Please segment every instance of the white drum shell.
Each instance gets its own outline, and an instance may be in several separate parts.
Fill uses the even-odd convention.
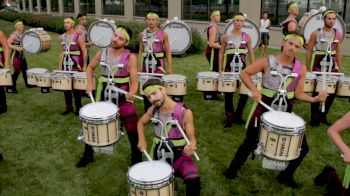
[[[86,90],[88,81],[87,77],[87,73],[85,72],[81,72],[73,74],[73,89],[80,90]],[[95,90],[95,78],[93,78],[93,90]]]
[[[338,79],[334,77],[327,77],[325,81],[325,88],[324,90],[327,94],[333,94],[337,91],[336,90]],[[319,92],[323,91],[323,77],[321,76],[320,76],[316,78],[316,80],[317,82],[315,91],[318,92]]]
[[[39,74],[48,72],[48,70],[44,68],[31,68],[26,71],[27,75],[27,83],[30,85],[37,85],[37,75]]]
[[[41,28],[33,28],[35,29],[31,29],[24,32],[22,38],[20,42],[21,46],[26,54],[35,54],[48,51],[51,47],[51,38],[49,34]]]
[[[52,73],[39,73],[41,74],[37,74],[37,86],[40,87],[50,87],[52,86],[52,82],[51,79]]]
[[[173,96],[181,96],[186,95],[187,90],[187,86],[186,77],[182,75],[178,74],[167,74],[169,75],[164,75],[162,78],[164,82],[164,86],[166,89],[167,94]]]
[[[314,91],[315,87],[315,81],[316,75],[311,72],[307,72],[304,83],[304,92],[306,93],[310,93]]]
[[[350,97],[350,77],[341,77],[338,83],[337,88],[336,94],[337,96],[346,97]]]
[[[199,72],[197,75],[197,90],[200,91],[218,91],[218,81],[219,73],[215,72]]]
[[[70,74],[58,73],[54,73],[52,76],[51,80],[52,82],[52,89],[57,90],[72,90],[72,75]]]
[[[11,72],[10,69],[4,68],[2,69],[0,69],[0,86],[11,86],[13,85]]]
[[[232,76],[224,75],[220,75],[218,79],[218,91],[221,92],[236,92],[237,86],[237,82],[238,78],[236,76],[230,75]]]

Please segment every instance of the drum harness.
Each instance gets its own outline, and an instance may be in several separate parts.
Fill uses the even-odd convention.
[[[75,44],[75,42],[71,42],[67,44],[66,42],[62,42],[61,44],[65,47],[65,50],[63,54],[64,55],[63,58],[64,71],[72,71],[74,63],[70,55],[71,51],[70,53],[70,46]]]
[[[231,70],[231,72],[235,72],[240,73],[243,67],[243,63],[241,59],[240,53],[245,53],[248,51],[240,49],[239,46],[246,43],[247,42],[243,40],[239,43],[241,44],[233,43],[230,41],[228,41],[228,45],[231,47],[234,46],[234,48],[225,51],[225,55],[223,65],[226,66],[227,57],[225,57],[229,54],[234,54],[233,58],[230,64]]]
[[[157,40],[156,37],[156,32],[152,33],[151,33],[150,37],[147,36],[148,39],[142,39],[147,42],[148,46],[150,47],[146,56],[145,62],[146,68],[146,72],[149,73],[149,69],[151,66],[151,73],[154,73],[156,68],[157,62],[155,55],[153,51],[153,43],[155,42],[159,42],[158,38]],[[151,56],[151,60],[149,59]]]

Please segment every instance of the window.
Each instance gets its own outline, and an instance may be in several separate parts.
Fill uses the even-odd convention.
[[[51,0],[51,11],[54,12],[59,12],[59,9],[58,0]]]
[[[95,1],[93,0],[80,0],[80,6],[81,12],[85,13],[89,13],[94,14],[95,12],[95,4],[94,6]]]
[[[183,14],[182,14],[184,19],[197,20],[209,20],[211,11],[215,10],[219,10],[221,14],[221,20],[224,21],[228,19],[232,18],[233,14],[238,12],[239,10],[239,0],[183,0],[183,11],[182,9]]]
[[[64,12],[70,13],[74,13],[74,0],[64,0],[63,3],[64,8]]]
[[[135,5],[135,11],[134,15],[137,16],[146,17],[147,13],[150,12],[154,12],[158,14],[160,18],[167,18],[168,14],[168,0],[136,0],[134,1]]]
[[[102,8],[103,6],[103,14],[110,15],[124,15],[124,0],[103,0],[102,3],[103,3]]]
[[[42,12],[46,12],[47,11],[47,7],[46,0],[41,0],[41,10]]]
[[[32,1],[32,5],[33,11],[38,11],[38,8],[37,1]]]

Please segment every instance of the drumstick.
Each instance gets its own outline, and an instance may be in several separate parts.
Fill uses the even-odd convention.
[[[326,77],[325,76],[326,74],[325,73],[321,76],[323,77],[322,86],[322,91],[325,91],[325,81]],[[322,106],[321,111],[323,114],[325,111],[325,102],[322,102]]]
[[[259,103],[263,106],[270,111],[275,111],[275,109],[274,109],[268,105],[264,103],[264,102],[260,100],[260,101],[257,102]],[[251,90],[248,94],[248,96],[252,97]]]
[[[91,100],[92,103],[96,102],[94,100],[94,98],[91,91],[90,93],[89,91],[89,96]]]
[[[126,95],[128,92],[122,89],[115,87],[116,90],[121,93]],[[135,98],[136,98],[140,100],[143,100],[143,97],[142,97],[135,95],[134,94]]]
[[[145,149],[142,150],[142,151],[145,155],[147,157],[148,161],[154,161],[152,159]]]

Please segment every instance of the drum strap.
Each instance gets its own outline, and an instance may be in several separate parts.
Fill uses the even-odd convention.
[[[98,85],[96,91],[97,95],[96,93],[96,102],[100,101],[101,99],[101,93],[103,88],[103,84],[104,82],[108,82],[108,78],[107,78],[103,76],[101,76],[98,80]],[[126,77],[124,78],[114,78],[113,81],[115,83],[121,84],[122,83],[128,83],[130,81],[130,77]]]
[[[150,54],[146,52],[144,52],[143,54],[142,52],[141,65],[141,69],[142,69],[144,61],[144,57],[145,58]],[[154,57],[157,58],[164,58],[164,53],[162,52],[158,53],[153,53]]]
[[[151,145],[150,153],[149,153],[152,158],[154,158],[154,150],[156,146],[156,145],[160,143],[161,139],[157,137],[154,137],[153,140],[152,147]],[[174,147],[178,147],[185,146],[186,144],[186,143],[185,139],[182,139],[178,140],[170,140]]]
[[[328,53],[325,51],[313,51],[311,60],[310,65],[310,67],[311,65],[310,70],[313,70],[314,62],[316,55],[325,55]],[[336,53],[336,51],[330,51],[331,56],[332,55],[335,55]]]
[[[231,54],[235,54],[239,53],[240,54],[244,54],[244,55],[248,53],[248,50],[246,49],[228,49],[230,50],[225,50],[224,55],[223,66],[223,70],[225,70],[227,59],[227,55]],[[240,56],[239,58],[241,58]]]
[[[76,55],[80,55],[81,54],[80,51],[70,51],[64,54]]]
[[[213,70],[213,66],[214,54],[214,48],[211,48],[211,52],[210,61],[210,70]]]
[[[1,48],[0,46],[0,52],[3,52],[4,51],[2,46]]]

